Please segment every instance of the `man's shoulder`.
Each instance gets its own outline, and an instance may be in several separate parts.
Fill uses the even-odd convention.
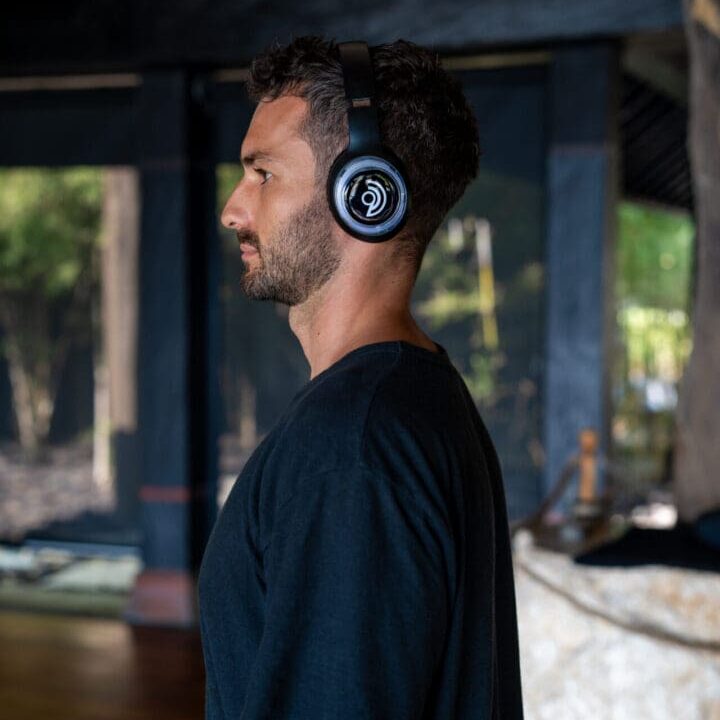
[[[277,477],[299,479],[321,474],[329,469],[353,465],[359,461],[364,427],[374,398],[390,372],[396,359],[394,353],[370,353],[324,375],[316,382],[311,382],[297,395],[273,432],[273,441],[264,470]]]
[[[289,496],[297,490],[295,486],[333,469],[349,468],[361,464],[395,476],[408,473],[408,462],[413,463],[423,454],[437,456],[446,454],[453,430],[452,419],[460,421],[457,389],[447,367],[429,362],[420,363],[403,352],[390,350],[379,352],[369,351],[324,376],[296,398],[276,430],[273,446],[264,466],[265,480],[282,496]]]

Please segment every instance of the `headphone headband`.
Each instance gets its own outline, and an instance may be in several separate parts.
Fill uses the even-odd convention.
[[[366,43],[359,41],[352,41],[338,45],[343,74],[346,98],[351,102],[348,112],[349,138],[348,150],[352,152],[374,148],[380,148],[379,125],[376,108],[372,66],[368,47]]]

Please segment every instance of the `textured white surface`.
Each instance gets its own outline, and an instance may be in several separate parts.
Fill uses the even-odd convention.
[[[689,638],[720,640],[720,575],[660,566],[629,568],[605,568],[577,566],[567,557],[535,548],[524,534],[515,537],[515,569],[525,720],[720,720],[720,653],[694,649],[642,635],[583,611],[530,576],[523,565],[571,595],[582,604],[625,623],[650,623],[657,628]]]

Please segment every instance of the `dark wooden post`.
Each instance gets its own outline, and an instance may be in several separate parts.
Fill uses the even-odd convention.
[[[617,48],[608,42],[595,45],[565,48],[556,52],[551,66],[550,97],[551,102],[548,174],[547,279],[548,299],[546,367],[545,436],[546,457],[545,492],[553,487],[564,465],[576,449],[576,439],[582,427],[598,430],[601,452],[608,448],[610,412],[610,355],[614,324],[613,286],[614,240],[617,182],[617,121],[618,57]]]
[[[213,230],[208,217],[214,211],[214,170],[202,120],[202,79],[191,80],[183,70],[146,72],[139,95],[140,164],[142,208],[139,260],[140,284],[138,382],[139,477],[143,535],[142,548],[144,566],[125,614],[130,622],[181,625],[193,625],[197,617],[195,579],[208,527],[208,479],[214,482],[208,382],[208,251]]]

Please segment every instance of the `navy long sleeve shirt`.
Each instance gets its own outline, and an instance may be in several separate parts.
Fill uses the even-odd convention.
[[[253,452],[234,485],[212,531],[200,570],[198,592],[206,676],[206,720],[440,720],[521,719],[522,707],[515,598],[506,508],[500,466],[491,440],[462,379],[441,345],[439,354],[404,341],[384,341],[356,348],[309,381],[295,396],[281,418]]]

